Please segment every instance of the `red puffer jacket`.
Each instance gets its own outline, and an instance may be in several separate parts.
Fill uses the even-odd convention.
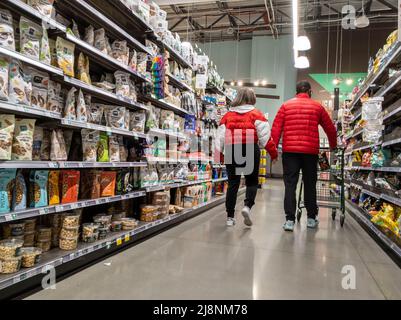
[[[330,146],[333,150],[337,145],[337,136],[335,127],[327,112],[321,104],[311,99],[307,93],[302,93],[282,105],[274,121],[272,129],[272,137],[277,146],[283,133],[283,152],[295,153],[318,154],[320,144],[319,129],[319,125],[321,125],[328,137]]]
[[[249,143],[252,144],[257,143],[261,148],[265,148],[269,153],[272,159],[276,159],[278,155],[276,146],[271,137],[271,133],[270,126],[266,118],[261,111],[257,110],[254,106],[248,105],[244,105],[242,106],[230,108],[229,112],[225,114],[221,121],[216,138],[216,148],[219,153],[224,153],[224,145],[241,144]]]

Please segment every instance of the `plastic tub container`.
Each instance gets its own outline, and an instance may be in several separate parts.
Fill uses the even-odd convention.
[[[71,214],[66,214],[62,216],[62,222],[61,226],[64,228],[65,228],[79,227],[80,218],[80,214],[76,214],[70,213]]]
[[[120,220],[126,217],[126,214],[124,213],[115,213],[114,215],[113,213],[112,220],[113,221],[122,221]]]
[[[92,223],[85,223],[84,225],[83,223],[82,236],[82,241],[87,243],[91,243],[97,241],[98,239],[99,231],[98,233],[99,226],[98,224]]]
[[[2,258],[13,257],[17,255],[17,251],[22,247],[24,242],[22,240],[16,239],[6,239],[8,240],[4,240],[0,241],[0,258]]]
[[[113,232],[117,232],[122,230],[122,221],[120,220],[114,220],[113,222],[112,220],[111,227],[111,231]]]
[[[61,229],[60,234],[59,236],[63,238],[78,238],[79,236],[79,227],[65,227]]]
[[[43,252],[48,252],[51,248],[51,240],[37,240],[35,246],[43,250],[41,251]]]
[[[105,227],[111,224],[112,219],[112,215],[109,215],[101,214],[99,215],[95,215],[93,219],[94,223],[98,224],[102,227]]]
[[[25,233],[30,233],[35,231],[36,225],[37,220],[35,219],[28,219],[23,221],[25,224]]]
[[[40,262],[42,251],[42,249],[34,247],[24,247],[19,250],[19,254],[22,258],[22,267],[24,268],[28,268],[32,267],[38,263]]]
[[[59,246],[61,250],[71,251],[76,249],[78,244],[78,238],[76,237],[68,238],[64,238],[60,237],[59,240]]]
[[[98,238],[99,240],[102,239],[106,238],[107,234],[108,235],[110,228],[108,227],[99,227],[98,231],[99,233]]]
[[[47,241],[51,240],[52,233],[52,229],[51,227],[39,226],[36,231],[36,239],[42,241]]]
[[[15,273],[19,271],[21,267],[21,263],[22,257],[20,256],[16,256],[18,257],[9,257],[1,258],[0,261],[0,273],[3,274],[8,274]]]
[[[23,222],[18,222],[20,223],[15,223],[5,224],[3,227],[3,236],[4,238],[8,238],[18,236],[24,235],[25,231],[25,223]]]
[[[35,239],[35,231],[31,232],[26,232],[24,235],[24,247],[32,247],[34,245]]]
[[[122,224],[122,230],[131,230],[135,229],[138,224],[136,220],[133,218],[125,218],[121,220]]]

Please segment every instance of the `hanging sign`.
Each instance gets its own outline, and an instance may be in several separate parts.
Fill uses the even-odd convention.
[[[196,77],[196,81],[195,85],[196,89],[206,89],[207,83],[207,79],[208,79],[207,75],[203,74],[197,74]]]
[[[199,74],[207,75],[208,71],[208,69],[209,57],[206,55],[196,55],[194,61],[195,65],[195,69],[198,75]]]

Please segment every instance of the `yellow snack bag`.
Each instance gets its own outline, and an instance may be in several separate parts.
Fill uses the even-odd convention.
[[[55,170],[49,171],[48,187],[49,201],[49,205],[55,205],[60,204],[59,185],[59,171]]]
[[[58,65],[63,71],[67,76],[74,77],[74,65],[75,55],[74,57],[75,46],[74,44],[68,41],[67,41],[60,37],[57,37],[56,43],[57,57],[57,63]]]

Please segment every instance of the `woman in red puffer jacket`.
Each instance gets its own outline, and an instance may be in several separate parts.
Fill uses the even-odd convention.
[[[224,162],[226,165],[228,177],[228,188],[226,200],[227,222],[227,226],[235,226],[235,209],[241,176],[243,174],[246,180],[246,195],[245,204],[242,213],[246,225],[251,227],[250,211],[255,202],[258,186],[260,158],[260,148],[265,148],[269,153],[273,160],[277,159],[278,154],[276,146],[271,137],[269,124],[263,113],[255,108],[256,100],[256,96],[253,90],[248,88],[241,88],[229,111],[222,119],[218,131],[216,142],[216,148],[219,153],[224,155]]]

